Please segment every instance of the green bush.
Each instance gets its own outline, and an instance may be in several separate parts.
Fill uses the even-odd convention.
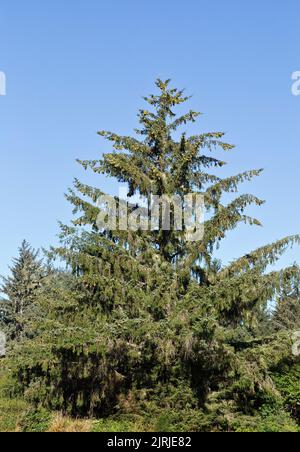
[[[19,421],[22,415],[26,409],[27,405],[23,400],[13,399],[0,399],[0,432],[14,432],[18,430]]]
[[[266,405],[260,411],[258,415],[254,416],[243,416],[242,414],[238,415],[232,425],[235,432],[250,432],[273,433],[293,433],[300,432],[300,430],[296,423],[286,411],[282,408],[277,407],[277,408]]]
[[[277,374],[273,377],[275,382],[278,389],[282,395],[286,408],[292,415],[297,421],[300,425],[300,364],[295,364],[292,366],[282,370],[282,372]]]
[[[19,429],[18,424],[21,417],[24,412],[28,407],[27,403],[17,396],[16,383],[11,379],[9,374],[2,369],[0,369],[0,432],[13,432]]]
[[[50,425],[52,417],[51,413],[46,410],[42,408],[36,409],[30,409],[24,412],[19,424],[21,431],[26,433],[33,432],[39,433],[47,431]]]
[[[146,427],[142,419],[138,418],[136,419],[132,419],[125,417],[120,417],[118,418],[114,418],[102,419],[94,421],[92,431],[97,433],[110,432],[110,433],[114,432],[118,433],[133,432],[141,432],[146,431]]]

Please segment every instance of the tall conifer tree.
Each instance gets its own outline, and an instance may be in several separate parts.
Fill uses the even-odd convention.
[[[120,135],[107,131],[98,132],[114,149],[98,160],[78,161],[85,169],[115,178],[120,183],[127,184],[129,197],[140,194],[150,202],[150,195],[183,196],[192,193],[203,194],[208,215],[204,225],[203,241],[188,242],[185,230],[127,231],[98,229],[97,222],[100,210],[97,200],[103,191],[75,180],[75,186],[66,197],[73,205],[76,216],[71,227],[62,225],[62,246],[52,252],[66,261],[72,271],[68,287],[48,287],[39,301],[43,315],[33,327],[41,333],[37,338],[24,344],[26,358],[18,363],[18,373],[27,392],[32,395],[33,386],[40,389],[36,397],[53,406],[77,413],[97,413],[103,415],[119,412],[152,411],[157,410],[180,413],[199,421],[198,429],[206,429],[204,418],[216,423],[219,416],[240,411],[246,414],[259,407],[270,394],[276,394],[269,370],[291,352],[289,336],[255,337],[255,328],[261,313],[282,285],[282,281],[293,277],[298,268],[293,266],[282,271],[266,273],[270,264],[274,264],[291,244],[299,243],[299,236],[289,237],[244,255],[225,267],[215,259],[215,251],[227,234],[241,223],[260,225],[258,220],[245,214],[248,205],[262,206],[263,201],[250,194],[241,194],[225,205],[223,195],[237,192],[240,184],[260,175],[261,169],[247,171],[225,179],[216,174],[226,163],[214,155],[215,151],[229,152],[234,147],[225,142],[223,132],[213,132],[190,136],[180,132],[180,127],[196,120],[199,114],[193,110],[177,118],[174,109],[189,100],[182,91],[170,87],[170,81],[157,80],[158,94],[144,98],[150,108],[139,112],[140,127],[134,137]],[[279,350],[275,357],[271,348],[279,343]],[[128,211],[134,213],[138,206],[133,202]]]

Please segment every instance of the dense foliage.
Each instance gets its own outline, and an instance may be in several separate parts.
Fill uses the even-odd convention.
[[[34,306],[38,291],[41,287],[43,278],[45,277],[46,272],[42,264],[42,261],[38,259],[38,251],[33,250],[27,242],[23,241],[19,251],[19,256],[13,260],[13,264],[10,270],[12,276],[2,278],[3,282],[0,288],[5,297],[0,304],[0,324],[4,329],[7,335],[12,339],[18,339],[22,336],[23,332],[25,318],[27,318],[31,310]]]
[[[260,175],[260,168],[226,178],[213,174],[226,164],[212,152],[229,152],[234,147],[225,142],[223,133],[213,132],[190,136],[179,132],[181,126],[196,120],[198,113],[191,111],[177,118],[173,110],[189,99],[182,92],[170,87],[170,83],[157,80],[159,94],[145,98],[150,108],[139,112],[140,127],[133,138],[105,131],[98,133],[115,148],[98,160],[78,162],[86,169],[115,178],[128,186],[128,196],[141,195],[151,204],[151,194],[169,197],[200,193],[204,196],[207,212],[203,240],[195,242],[188,241],[187,230],[177,231],[174,226],[168,231],[161,228],[145,231],[141,223],[136,231],[99,229],[97,221],[101,208],[96,202],[103,191],[75,180],[75,187],[67,195],[76,216],[71,226],[61,225],[61,248],[51,250],[50,257],[66,260],[68,271],[51,273],[45,278],[34,303],[35,307],[26,318],[26,336],[13,347],[10,367],[25,397],[31,404],[79,416],[142,418],[157,422],[153,429],[188,431],[298,431],[299,407],[297,358],[292,355],[292,337],[299,326],[299,268],[295,265],[280,271],[268,271],[269,266],[275,263],[289,246],[300,242],[299,236],[288,237],[234,260],[230,265],[224,266],[215,257],[215,252],[228,232],[240,224],[259,225],[259,221],[246,215],[244,210],[250,205],[262,205],[263,201],[250,194],[238,195],[226,205],[222,196],[237,192],[239,184]],[[128,207],[131,214],[141,212],[134,200]],[[276,313],[270,311],[270,301],[276,302]],[[118,206],[124,201],[115,197]]]

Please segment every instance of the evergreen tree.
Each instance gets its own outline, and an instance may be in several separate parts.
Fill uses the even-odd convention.
[[[299,267],[293,278],[288,278],[288,280],[282,281],[282,286],[277,298],[275,309],[272,313],[269,323],[269,327],[270,331],[279,333],[282,332],[289,332],[292,336],[294,344],[299,344],[300,332],[300,271]],[[274,379],[277,388],[283,396],[284,404],[286,408],[300,425],[300,364],[299,359],[290,357],[284,360],[276,370],[275,368]]]
[[[3,300],[1,304],[2,308],[2,321],[10,326],[10,331],[12,338],[16,338],[21,334],[23,327],[23,320],[26,313],[34,301],[36,297],[38,289],[41,287],[41,283],[45,273],[41,260],[38,259],[38,252],[31,248],[28,242],[24,240],[19,249],[19,256],[13,260],[13,265],[10,267],[11,275],[2,279],[3,281],[1,288],[2,293],[6,296],[6,300]]]
[[[98,160],[78,162],[86,169],[116,178],[118,182],[127,184],[129,197],[141,194],[151,206],[151,195],[178,196],[183,200],[186,194],[200,194],[204,196],[208,217],[204,225],[204,239],[197,242],[189,242],[186,230],[178,231],[173,224],[170,230],[145,230],[141,227],[136,231],[99,229],[96,223],[102,208],[96,203],[102,191],[75,180],[75,187],[66,197],[73,205],[76,216],[71,227],[62,225],[62,246],[51,253],[66,261],[72,273],[67,284],[57,285],[49,282],[38,301],[41,314],[30,327],[40,332],[36,338],[24,342],[16,351],[15,360],[16,372],[27,396],[38,403],[42,401],[50,407],[78,414],[150,413],[152,419],[166,414],[174,420],[184,419],[184,429],[196,430],[229,429],[236,415],[244,416],[251,415],[269,399],[278,397],[270,371],[290,355],[290,336],[284,333],[266,337],[255,329],[268,304],[282,287],[282,281],[290,280],[298,269],[294,266],[278,272],[267,273],[267,268],[276,262],[289,245],[300,242],[299,236],[289,237],[254,251],[225,266],[215,260],[215,251],[228,232],[242,223],[260,225],[259,221],[246,215],[245,211],[248,205],[262,205],[263,201],[250,194],[241,194],[225,205],[223,194],[237,193],[239,184],[260,175],[262,170],[251,170],[225,179],[211,172],[226,165],[224,161],[214,156],[213,151],[231,151],[233,146],[225,142],[221,132],[204,133],[188,137],[185,133],[178,134],[180,127],[196,120],[199,114],[192,110],[178,118],[173,110],[188,100],[183,92],[170,87],[170,82],[157,80],[158,94],[145,98],[151,110],[140,110],[139,115],[140,127],[133,138],[105,131],[99,132],[115,149]],[[133,215],[140,206],[133,202],[128,211]],[[123,201],[116,196],[118,207]]]
[[[284,330],[295,331],[300,331],[300,268],[293,278],[283,282],[282,287],[277,299],[276,308],[272,317],[271,324],[272,322],[272,328],[276,331]]]

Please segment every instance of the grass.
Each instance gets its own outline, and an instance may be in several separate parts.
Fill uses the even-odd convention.
[[[92,424],[94,423],[90,420],[71,419],[71,418],[64,416],[60,413],[53,416],[48,428],[46,432],[54,433],[65,432],[70,433],[74,433],[79,432],[77,433],[93,432]]]

